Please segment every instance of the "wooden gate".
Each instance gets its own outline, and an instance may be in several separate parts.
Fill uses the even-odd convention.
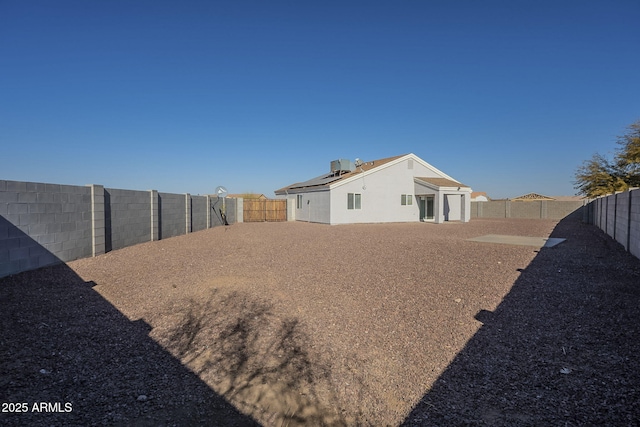
[[[243,199],[243,222],[272,222],[287,221],[287,201],[284,199],[280,200],[268,199]]]

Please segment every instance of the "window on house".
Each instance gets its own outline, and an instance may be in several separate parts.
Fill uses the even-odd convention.
[[[296,208],[298,209],[302,209],[302,194],[301,196],[300,194],[296,196]]]
[[[406,205],[412,205],[412,195],[401,194],[401,205],[405,206]]]
[[[351,210],[354,209],[361,209],[361,194],[357,193],[348,193],[347,196],[347,209]]]

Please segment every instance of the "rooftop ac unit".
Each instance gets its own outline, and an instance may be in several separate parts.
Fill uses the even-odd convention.
[[[355,165],[348,159],[337,159],[339,160],[335,160],[331,161],[331,172],[334,173],[339,173],[350,172],[354,170],[355,170]]]

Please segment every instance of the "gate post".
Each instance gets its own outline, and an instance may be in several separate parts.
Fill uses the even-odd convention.
[[[244,222],[244,202],[243,204],[244,199],[242,198],[236,198],[236,221],[240,223]]]

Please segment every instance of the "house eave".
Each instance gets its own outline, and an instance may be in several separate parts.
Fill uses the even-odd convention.
[[[430,182],[422,180],[416,177],[413,182],[422,186],[426,187],[435,191],[454,192],[458,192],[471,193],[473,189],[463,184],[458,185],[460,186],[440,186]]]
[[[303,193],[316,192],[329,191],[329,187],[325,185],[321,186],[307,187],[285,188],[274,191],[274,194],[277,195],[299,194]]]

